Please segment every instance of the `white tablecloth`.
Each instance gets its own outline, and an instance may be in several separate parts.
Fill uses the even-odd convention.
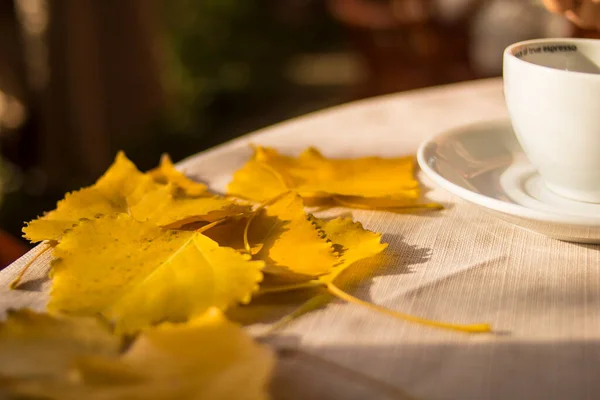
[[[281,349],[281,362],[272,388],[276,398],[283,399],[469,399],[600,399],[600,247],[556,241],[515,227],[435,187],[427,196],[448,206],[443,212],[401,215],[374,211],[352,211],[353,216],[371,230],[383,232],[391,253],[386,265],[379,266],[352,293],[381,305],[434,319],[464,323],[490,322],[497,333],[492,335],[471,335],[444,331],[395,320],[351,304],[336,302],[300,318],[282,332],[283,338],[270,341]],[[424,139],[454,127],[473,122],[506,118],[501,81],[493,79],[434,88],[371,99],[327,110],[262,130],[187,159],[181,164],[189,173],[208,182],[215,190],[222,190],[235,170],[250,157],[249,142],[272,146],[293,154],[313,144],[329,156],[398,155],[413,153]],[[43,307],[49,283],[44,278],[49,258],[38,260],[23,291],[8,291],[6,285],[31,253],[0,273],[0,307]],[[337,209],[327,212],[334,216],[349,210]]]

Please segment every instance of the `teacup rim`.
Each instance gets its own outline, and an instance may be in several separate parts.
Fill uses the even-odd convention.
[[[517,57],[512,51],[516,48],[537,43],[541,44],[548,43],[562,43],[566,44],[570,43],[574,44],[589,43],[595,43],[600,49],[600,39],[586,38],[554,37],[544,38],[530,39],[517,42],[511,44],[504,49],[503,56],[508,57],[512,60],[520,64],[531,66],[533,68],[537,68],[548,71],[553,71],[554,73],[575,76],[585,77],[588,79],[600,79],[600,75],[592,73],[559,69],[530,62]]]

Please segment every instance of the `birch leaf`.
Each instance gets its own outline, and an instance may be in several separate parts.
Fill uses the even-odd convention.
[[[337,265],[331,267],[323,274],[319,276],[314,280],[302,283],[289,282],[291,283],[267,282],[261,286],[261,293],[273,293],[306,288],[313,288],[317,286],[327,286],[327,284],[333,283],[339,275],[359,261],[369,259],[384,251],[387,246],[387,243],[381,243],[381,234],[365,230],[360,222],[354,222],[349,218],[338,218],[330,220],[314,218],[310,218],[320,230],[324,233],[326,238],[331,242],[336,251],[339,255],[339,261]]]
[[[294,190],[306,199],[317,198],[325,199],[340,196],[381,199],[389,206],[399,207],[408,204],[416,204],[420,198],[419,184],[415,177],[415,157],[386,158],[372,157],[349,159],[328,159],[312,146],[297,157],[282,155],[272,148],[257,147],[251,160],[235,174],[228,188],[228,192],[256,201],[265,201],[285,191]]]
[[[379,198],[383,197],[410,200],[417,200],[419,196],[419,185],[414,176],[415,168],[415,160],[413,156],[394,158],[368,157],[351,159],[329,159],[325,157],[316,149],[311,147],[302,153],[298,158],[298,162],[302,167],[306,181],[299,185],[299,191],[310,197],[326,197],[330,195],[356,196],[371,198]]]
[[[263,246],[255,256],[256,259],[263,260],[266,264],[265,272],[271,275],[276,275],[284,279],[293,280],[307,280],[328,273],[339,261],[330,243],[325,240],[313,224],[309,221],[304,209],[302,199],[294,193],[288,193],[267,207],[264,213],[259,214],[251,223],[248,236],[251,243],[259,243]]]
[[[48,310],[56,312],[62,312],[75,315],[101,315],[115,324],[119,332],[134,332],[161,321],[183,321],[203,313],[212,306],[222,309],[239,302],[248,302],[262,278],[263,261],[250,261],[250,256],[243,255],[231,248],[221,247],[208,237],[196,232],[163,230],[150,223],[137,221],[124,214],[114,217],[103,217],[95,220],[83,222],[65,235],[54,251],[55,261],[52,266],[53,285]]]
[[[140,220],[152,222],[160,226],[177,228],[189,223],[201,221],[210,222],[249,211],[249,207],[237,204],[230,200],[208,193],[204,185],[191,180],[175,169],[168,156],[163,156],[159,167],[147,174],[142,173],[120,151],[114,163],[95,185],[68,194],[57,204],[57,208],[42,217],[30,222],[24,229],[25,237],[35,243],[44,240],[59,241],[64,233],[78,224],[82,220],[102,215],[114,215],[120,213],[127,213]]]
[[[314,218],[315,223],[335,245],[340,253],[342,262],[328,274],[323,275],[312,281],[306,282],[302,285],[274,285],[263,288],[264,293],[274,293],[307,288],[313,288],[319,283],[330,293],[317,295],[306,302],[293,312],[280,320],[272,329],[276,329],[302,315],[324,305],[334,297],[372,310],[394,318],[432,327],[472,333],[487,333],[491,331],[491,327],[485,323],[481,324],[463,325],[431,320],[389,309],[363,300],[351,295],[339,286],[338,278],[351,267],[358,267],[358,262],[372,258],[382,252],[388,245],[380,242],[381,235],[364,229],[360,223],[353,222],[349,219],[339,218],[328,221]],[[355,276],[366,276],[366,271],[359,271]],[[345,285],[352,284],[352,280],[345,280]]]
[[[58,202],[56,209],[35,220],[31,221],[23,230],[26,238],[33,242],[48,240],[58,241],[66,231],[74,227],[83,219],[91,219],[98,215],[109,215],[117,213],[127,213],[129,209],[140,201],[144,195],[160,186],[151,177],[140,172],[136,167],[123,153],[119,152],[113,164],[97,182],[92,186],[67,194],[64,199]]]

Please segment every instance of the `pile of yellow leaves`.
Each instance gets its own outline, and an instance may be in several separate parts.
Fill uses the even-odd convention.
[[[139,334],[133,343],[129,343],[121,336],[114,334],[108,326],[96,318],[41,314],[25,310],[9,313],[8,319],[0,327],[0,385],[14,398],[85,400],[105,400],[226,399],[255,400],[268,398],[265,389],[275,358],[267,348],[257,345],[237,325],[228,321],[218,309],[213,308],[184,324],[164,323],[146,330]]]
[[[449,325],[402,314],[356,299],[338,287],[336,280],[343,271],[360,261],[376,256],[386,248],[379,233],[370,232],[349,218],[319,219],[305,212],[305,205],[339,205],[396,211],[419,208],[434,208],[438,205],[419,203],[420,195],[412,158],[391,159],[369,158],[350,160],[329,160],[311,148],[296,158],[280,155],[275,150],[257,147],[251,160],[233,176],[228,196],[217,195],[178,172],[166,155],[157,169],[142,174],[121,152],[106,173],[92,186],[67,194],[55,209],[25,226],[24,234],[31,242],[42,242],[53,251],[52,284],[47,315],[17,310],[0,327],[0,385],[13,395],[35,397],[41,394],[50,399],[110,398],[179,399],[214,398],[267,399],[266,383],[274,362],[271,352],[246,337],[241,327],[227,320],[223,313],[236,304],[246,304],[261,294],[322,287],[331,295],[398,317],[429,325],[473,332],[489,331],[488,325]],[[320,305],[327,298],[321,297],[307,303],[285,321]],[[27,269],[23,270],[11,287],[17,287]]]

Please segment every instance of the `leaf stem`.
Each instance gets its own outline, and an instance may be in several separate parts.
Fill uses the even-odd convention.
[[[272,325],[264,332],[259,336],[264,337],[272,335],[277,331],[283,328],[283,327],[304,314],[318,308],[327,303],[330,298],[329,294],[325,293],[325,294],[314,296],[290,313],[284,316],[278,320]]]
[[[278,286],[268,287],[259,291],[257,295],[261,295],[281,293],[292,291],[317,288],[326,287],[326,284],[320,281],[316,280],[307,281],[298,283],[279,285]]]
[[[27,271],[36,260],[50,249],[54,247],[50,242],[45,242],[45,248],[40,251],[30,260],[26,264],[20,271],[13,281],[9,284],[9,288],[12,290],[16,289]]]
[[[448,323],[426,319],[403,313],[397,312],[357,298],[345,292],[332,283],[327,283],[327,290],[333,295],[345,301],[359,305],[380,313],[396,318],[432,327],[470,333],[487,333],[491,332],[491,328],[489,324],[480,324],[464,325]]]
[[[229,218],[227,217],[223,217],[225,218],[222,218],[206,225],[194,231],[197,233],[203,233],[212,228],[228,220]]]

